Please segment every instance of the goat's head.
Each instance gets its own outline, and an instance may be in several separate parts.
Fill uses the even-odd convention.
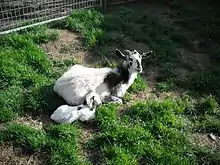
[[[102,103],[100,96],[95,92],[92,92],[86,95],[86,99],[87,105],[91,108],[95,108],[97,106],[101,105]]]
[[[126,55],[121,52],[120,50],[116,49],[116,54],[118,57],[122,57],[124,59],[124,63],[122,64],[126,65],[131,72],[135,72],[142,73],[143,69],[142,64],[142,58],[146,56],[147,54],[152,53],[152,51],[145,53],[140,54],[139,52],[135,50],[131,51],[129,50],[125,50],[126,54]]]

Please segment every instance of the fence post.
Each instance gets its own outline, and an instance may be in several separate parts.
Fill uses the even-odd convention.
[[[108,1],[109,0],[100,0],[100,4],[102,9],[105,11],[107,9]]]

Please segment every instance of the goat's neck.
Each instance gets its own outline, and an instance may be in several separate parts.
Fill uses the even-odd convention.
[[[125,62],[122,67],[124,68],[122,69],[127,69],[128,73],[128,81],[122,83],[117,86],[116,92],[116,96],[119,97],[123,97],[127,90],[133,83],[136,78],[137,78],[137,74],[139,74],[134,70],[130,69],[125,66],[127,66]],[[117,68],[120,69],[120,68],[121,67]]]
[[[137,73],[138,74],[136,71],[128,69],[129,73],[129,78],[127,83],[124,83],[124,86],[127,86],[123,88],[126,88],[124,89],[125,91],[126,93],[126,91],[133,83],[137,77]]]

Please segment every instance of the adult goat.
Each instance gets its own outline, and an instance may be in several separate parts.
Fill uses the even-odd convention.
[[[109,101],[122,103],[122,99],[121,99],[137,77],[137,74],[142,72],[142,57],[152,52],[145,53],[141,54],[135,50],[132,51],[128,50],[124,51],[128,53],[128,55],[123,54],[120,50],[116,49],[116,55],[124,60],[122,64],[115,68],[107,68],[109,67],[102,68],[98,68],[86,67],[77,64],[73,66],[66,72],[55,82],[54,91],[61,97],[70,105],[77,105],[82,104],[85,100],[86,95],[92,91],[94,91],[99,94],[102,101],[103,102]]]

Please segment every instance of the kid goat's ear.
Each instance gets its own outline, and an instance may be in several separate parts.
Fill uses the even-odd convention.
[[[126,60],[126,56],[118,49],[116,49],[116,55],[119,57],[124,59],[125,60]]]
[[[90,100],[94,100],[95,98],[95,96],[92,96]]]

